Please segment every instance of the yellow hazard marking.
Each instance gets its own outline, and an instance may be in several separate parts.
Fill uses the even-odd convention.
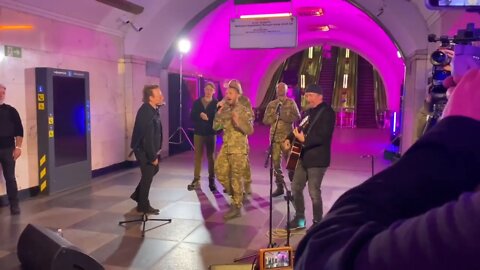
[[[40,179],[42,179],[46,174],[46,168],[43,168],[40,173]]]
[[[42,192],[46,189],[47,185],[47,181],[46,180],[42,182],[40,186],[40,191]]]
[[[45,164],[46,160],[46,155],[43,155],[40,160],[39,162],[39,166],[43,166],[41,165]]]

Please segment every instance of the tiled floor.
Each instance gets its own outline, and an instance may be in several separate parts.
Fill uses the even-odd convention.
[[[103,264],[106,269],[208,269],[211,264],[231,264],[234,258],[242,257],[268,245],[269,211],[269,171],[263,167],[268,138],[266,127],[258,126],[251,140],[251,158],[253,181],[253,194],[246,198],[242,217],[224,223],[222,216],[228,207],[229,198],[219,193],[213,194],[209,191],[206,177],[203,177],[201,191],[187,191],[186,187],[192,178],[193,151],[177,155],[162,161],[159,174],[155,177],[150,194],[151,204],[160,209],[160,215],[150,217],[174,219],[170,224],[152,221],[147,222],[146,238],[141,237],[140,223],[119,226],[118,221],[140,217],[135,211],[135,203],[128,198],[139,180],[139,168],[130,169],[93,179],[91,185],[46,197],[32,198],[21,203],[22,212],[21,216],[10,216],[8,207],[0,208],[0,269],[21,269],[16,253],[18,238],[28,223],[41,225],[55,230],[61,228],[66,239]],[[371,173],[371,159],[362,159],[360,155],[369,154],[375,155],[375,172],[389,165],[381,157],[388,140],[388,133],[384,130],[360,129],[335,129],[331,164],[322,184],[322,193],[325,211],[329,209],[335,200],[349,188],[367,179]],[[286,201],[276,197],[273,201],[272,223],[274,229],[284,227],[286,219]],[[303,235],[302,231],[292,235],[291,244],[294,248]],[[307,222],[311,220],[311,205],[306,193]],[[273,239],[276,244],[283,245],[286,239]]]

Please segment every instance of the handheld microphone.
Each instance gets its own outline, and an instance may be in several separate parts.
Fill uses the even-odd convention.
[[[281,106],[282,108],[282,103],[278,103],[278,104],[275,111],[276,114],[280,114]]]

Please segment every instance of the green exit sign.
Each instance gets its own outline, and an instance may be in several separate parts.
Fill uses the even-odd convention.
[[[21,58],[22,56],[22,49],[19,47],[5,45],[4,50],[5,57],[6,56]]]

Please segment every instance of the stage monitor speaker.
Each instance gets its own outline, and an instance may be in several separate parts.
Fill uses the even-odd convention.
[[[55,232],[37,225],[28,224],[20,236],[17,247],[17,255],[22,265],[22,269],[49,270],[102,270],[105,268],[94,259],[81,251],[71,243]]]

